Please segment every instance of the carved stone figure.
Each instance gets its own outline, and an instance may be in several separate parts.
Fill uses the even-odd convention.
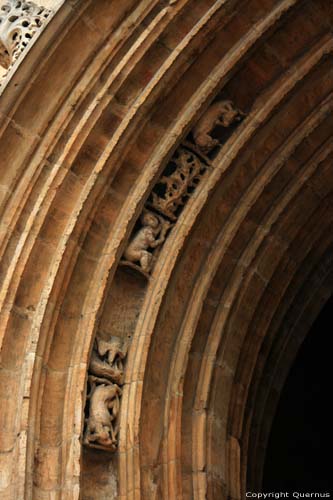
[[[200,180],[201,176],[205,172],[206,167],[194,153],[188,150],[183,147],[179,147],[172,161],[176,167],[174,171],[169,175],[163,175],[157,184],[164,187],[164,194],[162,195],[153,192],[151,206],[158,211],[165,215],[172,220],[177,220],[177,209],[184,205],[187,199]]]
[[[36,5],[33,1],[17,0],[7,0],[0,2],[0,65],[8,69],[23,51],[34,35],[41,27],[50,14],[51,10]]]
[[[129,339],[113,336],[108,340],[101,339],[97,334],[95,341],[90,363],[88,381],[90,388],[89,394],[87,396],[87,415],[84,442],[86,445],[115,451],[117,447],[117,434],[118,430],[117,418],[119,413],[120,397],[122,393],[121,388],[124,382],[124,370],[123,361],[126,357],[129,345]]]
[[[119,412],[119,397],[122,392],[119,386],[104,379],[100,379],[90,376],[89,381],[91,385],[89,412],[86,429],[85,438],[86,444],[95,443],[109,448],[115,450],[117,446],[117,434],[118,430],[115,421]]]
[[[98,337],[96,338],[99,354],[102,356],[108,355],[108,361],[111,366],[116,362],[119,361],[119,362],[125,358],[127,354],[128,346],[129,342],[128,338],[122,338],[115,336],[111,336],[110,340],[106,341]]]
[[[123,385],[124,372],[123,361],[127,354],[129,340],[113,336],[108,342],[96,336],[95,343],[91,358],[89,372],[98,377],[103,377],[119,385]]]
[[[166,234],[171,225],[171,223],[148,211],[145,211],[141,217],[142,228],[138,230],[130,242],[124,253],[124,258],[131,263],[139,263],[143,271],[150,272],[153,262],[153,255],[148,250],[149,248],[154,249],[161,245],[165,240]]]
[[[228,127],[235,122],[240,120],[245,116],[243,112],[236,108],[230,100],[222,100],[214,103],[210,106],[199,120],[192,130],[193,138],[196,145],[206,154],[210,152],[213,148],[219,144],[219,141],[211,136],[213,129],[217,126]]]

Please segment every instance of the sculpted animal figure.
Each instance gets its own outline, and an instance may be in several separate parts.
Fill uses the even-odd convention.
[[[98,337],[96,338],[98,352],[101,356],[105,356],[107,354],[108,363],[112,366],[115,362],[123,360],[126,356],[128,351],[129,341],[127,338],[123,338],[115,336],[111,336],[110,340],[106,341]]]
[[[111,447],[116,447],[117,439],[117,430],[114,428],[113,423],[119,412],[119,397],[121,394],[121,389],[115,384],[110,383],[107,382],[100,385],[93,385],[90,398],[89,416],[87,421],[86,440],[89,442],[96,442],[101,445]],[[90,378],[94,381],[94,376]]]
[[[207,154],[216,146],[219,144],[218,139],[214,139],[211,135],[213,129],[217,126],[222,126],[226,128],[236,121],[240,121],[245,114],[233,106],[232,101],[226,100],[213,103],[202,116],[194,127],[192,131],[194,141],[201,151]]]
[[[108,379],[117,384],[122,385],[124,381],[124,374],[123,359],[126,357],[129,343],[128,339],[112,336],[110,340],[106,341],[98,337],[96,338],[94,348],[92,354],[89,368],[91,373],[96,376]]]
[[[122,367],[115,366],[111,366],[108,362],[101,359],[95,349],[92,352],[89,369],[89,372],[96,376],[105,378],[122,386],[124,378],[124,372]]]
[[[143,227],[136,233],[125,251],[124,255],[125,259],[133,263],[139,262],[141,267],[145,272],[149,272],[151,269],[153,261],[153,255],[147,250],[150,248],[154,249],[160,245],[165,241],[166,233],[171,225],[170,223],[161,219],[161,218],[150,212],[144,212],[141,218],[142,225]]]

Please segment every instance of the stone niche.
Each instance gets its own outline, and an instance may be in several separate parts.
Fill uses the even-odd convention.
[[[116,476],[118,456],[119,410],[124,382],[124,374],[127,352],[146,290],[147,278],[136,270],[126,266],[120,266],[117,271],[108,293],[104,306],[93,348],[88,372],[87,391],[87,399],[85,411],[85,429],[83,439],[82,470],[82,500],[93,500],[97,498],[100,500],[117,498],[117,480]],[[102,414],[106,416],[107,422],[98,422],[95,426],[94,416]],[[103,399],[103,391],[112,391],[111,396]],[[113,393],[115,387],[119,393]]]

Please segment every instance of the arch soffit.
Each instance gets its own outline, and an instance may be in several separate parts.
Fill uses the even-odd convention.
[[[243,427],[241,414],[248,411],[246,394],[252,378],[269,323],[253,337],[258,300],[268,303],[277,333],[284,315],[278,309],[294,303],[285,290],[304,291],[307,274],[298,271],[306,266],[315,274],[316,265],[327,255],[327,274],[330,268],[331,181],[329,168],[332,152],[330,130],[332,104],[331,93],[332,67],[327,58],[333,47],[332,37],[324,18],[327,1],[317,4],[321,24],[310,29],[293,54],[276,54],[278,43],[287,42],[293,26],[307,19],[301,7],[313,11],[314,3],[290,1],[277,2],[195,2],[179,2],[172,7],[158,2],[126,2],[116,9],[115,2],[66,2],[15,73],[2,98],[2,159],[8,167],[3,180],[2,227],[3,286],[2,293],[3,370],[8,380],[2,396],[5,400],[8,383],[19,398],[28,393],[26,407],[2,427],[7,463],[18,457],[32,471],[35,452],[39,457],[34,478],[34,495],[64,487],[74,493],[78,488],[79,441],[82,428],[82,411],[86,373],[93,336],[107,312],[117,278],[117,266],[132,230],[151,189],[173,153],[208,104],[216,95],[231,97],[249,113],[212,162],[212,167],[188,202],[162,250],[150,280],[139,297],[131,347],[128,356],[120,425],[119,460],[120,496],[162,488],[165,495],[190,491],[199,499],[204,489],[225,488],[228,473],[215,469],[213,451],[199,452],[221,418],[206,421],[201,415],[215,413],[211,394],[218,393],[219,370],[228,372],[225,380],[230,392],[224,403],[225,435],[231,438],[230,464],[241,463],[236,456]],[[161,429],[168,428],[161,444],[147,433],[155,394],[162,417]],[[189,443],[180,442],[181,421],[187,422],[189,408],[196,410]],[[179,460],[187,446],[194,450],[193,477],[183,472]],[[183,392],[195,367],[199,374],[194,405]],[[206,299],[214,292],[219,297],[211,326],[206,317]],[[276,64],[268,77],[256,59],[271,53]],[[257,80],[258,95],[239,81],[245,71]],[[201,345],[202,361],[192,362],[196,342]],[[42,472],[54,461],[58,464],[51,479]],[[234,482],[233,498],[240,494],[240,482]],[[163,471],[158,479],[151,476],[152,468]],[[278,33],[281,25],[285,26],[285,39]],[[141,481],[134,463],[141,463]],[[15,488],[25,488],[23,476]],[[14,439],[19,430],[26,439]],[[231,344],[220,340],[228,334]],[[66,52],[70,65],[60,56]],[[230,425],[239,426],[236,432],[230,431]],[[158,379],[163,366],[166,376]],[[25,489],[33,491],[28,479]],[[13,488],[9,476],[7,489]]]

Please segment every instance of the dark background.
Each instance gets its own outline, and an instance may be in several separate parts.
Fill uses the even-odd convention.
[[[333,298],[331,298],[321,312],[301,347],[287,380],[276,413],[267,450],[264,472],[263,491],[269,491],[332,492],[333,464],[331,443],[332,407],[332,384],[333,354],[331,348],[333,309]]]

